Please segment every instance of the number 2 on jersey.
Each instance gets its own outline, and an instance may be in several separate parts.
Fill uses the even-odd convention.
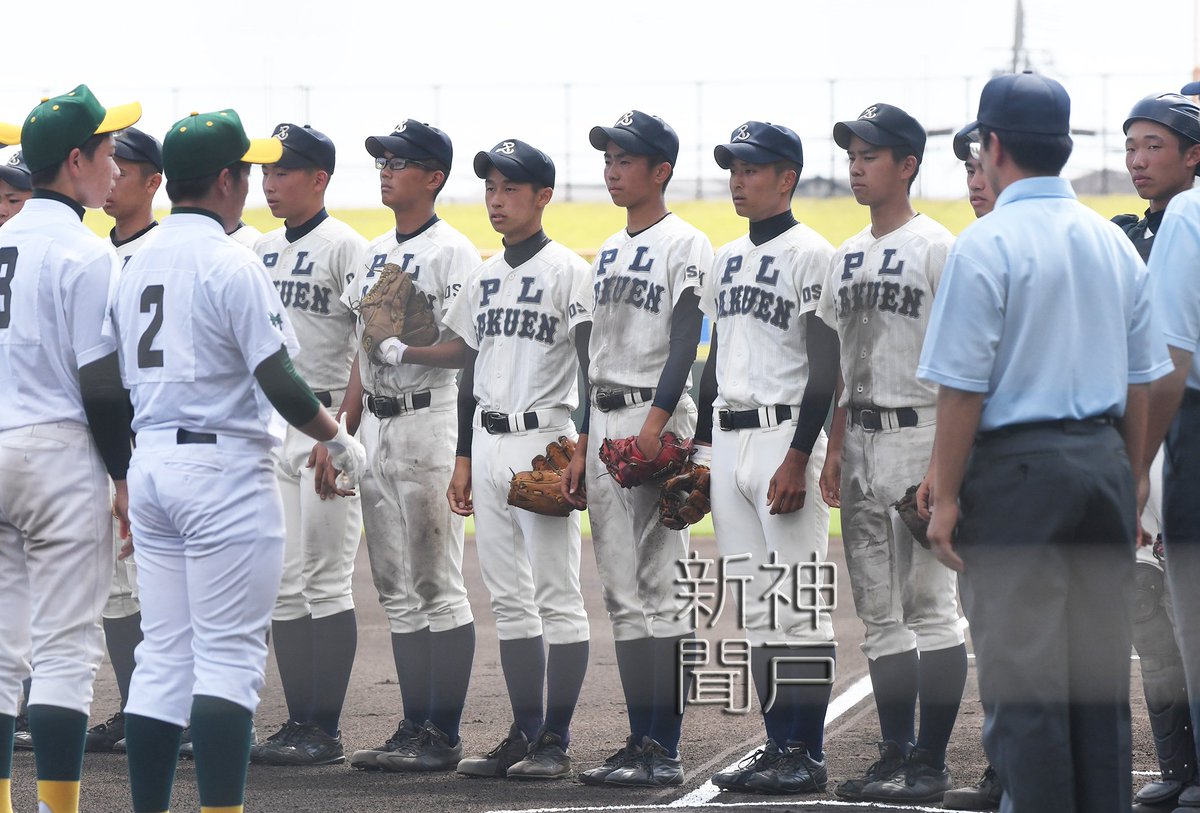
[[[11,287],[18,255],[18,249],[14,246],[0,247],[0,329],[6,329],[10,326],[12,292]]]
[[[153,315],[149,324],[139,340],[138,347],[138,368],[153,368],[162,367],[164,363],[163,351],[151,349],[152,344],[162,326],[163,320],[163,308],[164,286],[160,284],[147,286],[142,292],[140,302],[140,313],[149,313],[153,308]]]

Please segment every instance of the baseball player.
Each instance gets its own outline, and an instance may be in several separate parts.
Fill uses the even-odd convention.
[[[0,160],[0,225],[19,212],[32,194],[32,189],[29,169],[24,161],[20,150],[16,149]]]
[[[118,177],[102,207],[116,222],[108,237],[123,265],[143,245],[157,225],[152,209],[154,196],[162,181],[161,145],[152,137],[131,126],[116,136],[114,160],[119,170]],[[102,614],[105,642],[116,680],[120,697],[120,708],[115,714],[88,730],[86,751],[104,752],[122,749],[124,736],[124,708],[128,699],[129,684],[135,663],[134,650],[142,639],[140,607],[136,597],[136,570],[132,557],[119,558],[124,541],[117,532],[113,534],[114,567],[109,596]]]
[[[201,809],[241,812],[254,712],[264,676],[268,622],[280,580],[285,535],[283,509],[269,452],[278,441],[275,412],[328,447],[335,465],[353,482],[365,463],[365,450],[326,411],[292,365],[289,354],[297,349],[289,318],[258,257],[225,235],[241,214],[249,186],[249,163],[272,164],[281,159],[282,143],[276,139],[248,140],[235,110],[190,115],[173,125],[163,141],[163,160],[172,211],[152,240],[127,263],[110,305],[111,323],[134,408],[137,443],[130,469],[131,515],[138,552],[138,584],[145,638],[140,647],[124,724],[134,813],[168,810],[181,733],[189,718]]]
[[[546,237],[541,217],[554,192],[555,168],[548,155],[524,142],[511,138],[474,157],[475,174],[485,180],[485,200],[493,228],[503,236],[504,249],[475,271],[448,311],[444,323],[470,347],[460,389],[458,451],[448,497],[455,514],[476,514],[476,548],[496,619],[502,665],[514,717],[508,737],[486,755],[461,760],[457,770],[465,775],[537,779],[561,778],[570,774],[570,724],[587,668],[590,631],[579,580],[581,542],[579,516],[544,516],[506,504],[512,471],[529,469],[531,459],[560,437],[577,437],[570,415],[578,404],[579,352],[586,356],[591,314],[584,303],[590,284],[588,262]]]
[[[259,230],[239,220],[227,234],[238,243],[252,250],[263,235]]]
[[[361,512],[358,496],[319,493],[309,458],[313,446],[308,436],[291,426],[282,445],[272,453],[285,511],[286,533],[284,573],[272,618],[272,639],[290,717],[278,732],[250,750],[253,763],[313,765],[345,761],[338,725],[356,649],[357,629],[351,586],[353,564],[361,532]],[[285,223],[259,240],[255,249],[270,273],[303,351],[296,361],[297,371],[310,383],[323,407],[334,415],[340,408],[355,350],[354,313],[340,300],[366,247],[366,240],[345,223],[327,215],[323,199],[335,166],[335,145],[326,135],[309,127],[283,122],[273,131],[284,147],[280,160],[263,168],[262,187],[271,212]]]
[[[665,192],[678,156],[678,136],[663,119],[635,110],[623,114],[612,127],[592,127],[588,139],[604,156],[606,185],[614,204],[626,210],[627,225],[604,243],[592,266],[592,294],[587,303],[593,314],[588,377],[592,387],[588,433],[582,433],[562,486],[580,508],[586,494],[598,567],[613,631],[630,728],[626,745],[597,767],[581,773],[580,780],[588,784],[663,786],[683,783],[684,771],[677,752],[683,716],[677,711],[678,691],[687,692],[688,683],[678,686],[678,643],[695,632],[675,582],[678,562],[687,558],[689,532],[670,530],[659,523],[657,486],[649,483],[625,491],[608,475],[598,456],[599,442],[589,448],[588,437],[621,438],[637,435],[640,452],[651,459],[659,452],[663,430],[690,438],[695,428],[696,408],[687,390],[702,323],[698,292],[714,257],[707,237],[666,209]]]
[[[957,609],[956,577],[915,541],[889,506],[920,481],[927,470],[934,430],[935,387],[916,380],[915,366],[952,236],[943,226],[913,210],[909,196],[926,144],[926,131],[913,117],[896,106],[880,103],[867,107],[856,120],[836,123],[832,136],[848,154],[851,187],[858,202],[870,208],[871,224],[836,251],[817,311],[823,320],[838,331],[841,344],[841,394],[820,486],[827,502],[842,509],[843,542],[856,611],[867,629],[864,643],[881,730],[880,757],[861,778],[846,780],[835,791],[844,799],[932,803],[952,786],[944,759],[965,683],[967,664],[963,625]],[[916,736],[914,718],[918,699],[921,710],[920,734]]]
[[[983,169],[998,196],[995,210],[963,231],[947,263],[917,372],[922,380],[939,383],[929,539],[940,561],[963,573],[963,602],[970,620],[985,714],[984,743],[1004,789],[1003,810],[1129,812],[1132,792],[1129,711],[1129,657],[1137,497],[1131,461],[1142,461],[1149,382],[1167,373],[1171,362],[1151,319],[1147,273],[1135,250],[1116,228],[1076,201],[1068,181],[1057,176],[1071,152],[1069,98],[1061,83],[1027,72],[990,79],[981,94],[977,120]],[[1047,232],[1067,236],[1059,242],[1041,239]]]
[[[804,161],[800,136],[780,125],[750,120],[732,131],[729,143],[715,147],[716,163],[730,173],[729,187],[736,212],[749,221],[749,234],[718,249],[699,304],[713,324],[709,355],[702,375],[697,444],[711,442],[711,503],[718,546],[730,576],[747,579],[742,592],[752,670],[767,733],[767,743],[753,761],[712,778],[720,789],[790,794],[823,791],[828,780],[823,751],[824,720],[832,686],[835,652],[831,616],[812,593],[813,579],[806,575],[806,601],[780,607],[774,618],[766,596],[779,575],[766,565],[806,566],[796,573],[814,574],[828,551],[829,508],[815,493],[826,452],[824,424],[834,394],[838,362],[837,334],[814,314],[834,249],[825,239],[795,219],[790,206]],[[787,680],[772,680],[772,659],[777,674]]]
[[[356,751],[351,758],[352,767],[367,770],[420,771],[454,770],[462,757],[459,727],[474,655],[475,629],[462,574],[463,520],[452,513],[445,497],[452,476],[456,441],[456,371],[464,363],[466,344],[446,330],[431,347],[408,347],[393,337],[368,353],[359,348],[343,407],[353,427],[361,416],[359,435],[367,446],[369,463],[361,485],[364,527],[375,585],[389,621],[404,714],[393,736],[376,748]],[[379,170],[382,203],[394,212],[396,226],[370,243],[342,302],[352,307],[372,288],[387,263],[401,267],[433,309],[438,325],[470,272],[480,264],[479,254],[465,237],[435,214],[435,203],[450,171],[453,155],[451,139],[439,129],[408,118],[387,135],[367,138],[366,148]]]
[[[112,133],[134,123],[142,112],[137,102],[105,110],[85,85],[42,102],[26,116],[22,125],[0,125],[0,143],[21,143],[35,197],[0,228],[0,382],[6,395],[0,402],[0,684],[0,809],[9,811],[13,734],[22,680],[33,670],[28,709],[30,733],[36,743],[39,809],[51,813],[77,812],[82,761],[94,677],[103,655],[100,620],[112,570],[112,516],[126,520],[126,476],[130,455],[128,398],[121,385],[114,342],[102,333],[107,295],[120,269],[114,251],[82,224],[85,207],[101,207],[117,174]]]

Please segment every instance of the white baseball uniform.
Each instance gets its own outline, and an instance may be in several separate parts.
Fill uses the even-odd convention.
[[[263,235],[259,230],[245,223],[239,223],[238,228],[228,235],[234,240],[247,248],[254,249],[257,242]]]
[[[718,389],[713,427],[710,496],[718,549],[724,557],[750,555],[748,559],[730,559],[727,572],[731,577],[746,578],[743,607],[747,636],[756,647],[771,642],[823,643],[834,639],[829,610],[803,611],[820,598],[818,591],[803,591],[801,602],[776,605],[777,616],[772,616],[771,601],[763,599],[780,575],[767,566],[773,553],[777,563],[795,567],[801,582],[811,585],[819,574],[815,566],[827,557],[829,508],[819,497],[817,488],[828,442],[823,430],[815,442],[805,474],[809,493],[801,510],[772,516],[767,495],[772,477],[782,463],[793,439],[809,374],[804,315],[815,312],[834,249],[829,242],[804,224],[798,224],[757,247],[746,235],[718,250],[712,273],[706,275],[700,306],[716,327],[718,338],[716,365]],[[718,416],[723,412],[759,411],[760,428],[723,430]],[[777,406],[789,406],[791,418],[779,423]]]
[[[607,606],[616,640],[685,635],[694,629],[675,580],[680,573],[677,563],[687,558],[689,533],[666,528],[659,522],[657,485],[650,484],[624,490],[609,477],[598,455],[602,438],[620,438],[639,434],[653,401],[632,393],[626,399],[639,403],[605,412],[596,407],[595,394],[656,387],[668,357],[672,315],[675,304],[687,289],[699,289],[712,264],[713,250],[707,236],[672,213],[632,237],[624,228],[604,243],[592,266],[591,291],[578,297],[593,311],[589,377],[593,390],[589,435],[586,486],[593,541]],[[665,428],[681,437],[693,436],[697,409],[686,389]]]
[[[340,409],[355,350],[355,315],[341,298],[350,282],[368,242],[346,223],[327,216],[305,233],[281,227],[261,238],[254,247],[269,272],[304,352],[295,361],[295,367],[332,416]],[[358,496],[321,500],[314,488],[314,470],[306,466],[315,441],[289,425],[283,445],[272,452],[283,501],[287,532],[283,576],[272,620],[285,621],[305,617],[322,618],[353,609],[352,583],[353,565],[361,533],[361,506]]]
[[[187,723],[194,694],[222,698],[254,712],[267,657],[266,635],[282,569],[285,518],[269,451],[279,443],[278,416],[254,379],[254,369],[285,346],[293,355],[298,349],[290,322],[261,262],[250,250],[229,239],[215,216],[189,212],[170,215],[159,228],[157,236],[125,268],[110,310],[122,363],[122,374],[134,404],[137,441],[129,476],[131,524],[138,551],[138,588],[143,610],[143,632],[126,711],[181,726]]]
[[[578,404],[578,363],[574,342],[575,329],[592,318],[582,299],[589,278],[589,263],[561,245],[550,241],[534,256],[513,269],[500,252],[475,271],[445,316],[445,325],[478,352],[474,373],[474,395],[478,403],[472,437],[472,491],[476,520],[476,546],[501,640],[533,638],[544,634],[547,644],[566,644],[589,640],[589,627],[579,580],[581,538],[579,513],[563,517],[544,516],[506,504],[512,472],[528,469],[532,458],[561,436],[577,437],[570,413]],[[524,428],[531,413],[537,417],[537,428],[493,434],[480,422],[482,413],[501,413]]]
[[[90,710],[93,680],[103,655],[100,615],[108,592],[112,558],[110,483],[87,424],[78,381],[79,369],[112,353],[115,345],[102,331],[105,302],[120,270],[113,249],[82,224],[82,215],[58,200],[34,198],[0,229],[0,386],[6,394],[0,401],[0,620],[0,714],[16,716],[22,681],[30,672],[30,651],[35,682],[28,703],[58,706],[87,714]]]
[[[155,233],[155,229],[159,225],[157,221],[153,221],[145,228],[125,240],[118,240],[115,228],[110,231],[109,238],[123,267],[136,252],[142,248]]]
[[[385,365],[359,352],[360,373],[365,393],[396,399],[397,415],[382,418],[365,409],[357,435],[367,449],[368,465],[360,484],[364,525],[374,581],[393,633],[412,633],[428,627],[433,633],[451,630],[473,621],[462,573],[464,520],[451,512],[445,496],[453,472],[457,433],[457,371],[411,364]],[[369,244],[354,280],[343,295],[343,302],[353,308],[373,285],[385,264],[394,263],[411,275],[416,289],[432,303],[439,328],[447,309],[471,271],[481,263],[478,252],[461,233],[440,219],[418,234],[400,242],[392,230]],[[442,331],[441,342],[448,339],[447,331]]]
[[[964,622],[958,612],[956,573],[941,565],[929,551],[915,543],[891,506],[909,486],[920,482],[928,469],[934,434],[936,387],[916,378],[916,368],[935,294],[953,238],[949,230],[920,213],[899,228],[876,240],[869,226],[843,244],[834,255],[816,312],[838,334],[841,342],[842,405],[851,409],[843,445],[841,493],[843,542],[856,610],[867,630],[863,650],[872,659],[913,650],[930,651],[953,647],[964,642]],[[854,416],[879,422],[880,429],[863,428]]]

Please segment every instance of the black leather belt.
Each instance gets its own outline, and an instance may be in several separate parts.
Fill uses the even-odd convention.
[[[917,412],[914,408],[904,407],[892,410],[871,408],[858,409],[851,407],[850,412],[850,419],[852,424],[860,426],[866,430],[879,431],[885,427],[884,414],[893,413],[895,417],[895,425],[899,428],[909,428],[917,426],[919,421]]]
[[[181,445],[186,444],[217,444],[217,435],[212,433],[202,433],[180,428],[176,434],[176,442]]]
[[[490,434],[502,434],[517,431],[524,431],[538,429],[540,424],[537,412],[528,412],[515,415],[491,411],[482,411],[480,414],[482,427]],[[520,429],[522,425],[524,429]]]
[[[404,398],[366,394],[365,405],[370,412],[377,417],[388,418],[429,407],[431,403],[431,391],[425,390]]]
[[[314,395],[323,406],[327,408],[331,408],[333,403],[332,394],[328,391],[314,391]]]
[[[765,407],[761,410],[751,410],[737,411],[722,409],[718,411],[718,423],[721,430],[727,431],[751,428],[761,428],[763,424],[763,409],[773,413],[775,419],[773,423],[768,421],[768,426],[776,426],[791,419],[793,412],[790,405],[777,405],[769,407]]]
[[[594,401],[596,406],[600,411],[604,412],[636,405],[653,400],[655,388],[622,388],[613,390],[598,389],[595,394]]]
[[[978,438],[982,440],[994,439],[1028,431],[1043,430],[1069,431],[1075,429],[1102,426],[1117,426],[1119,419],[1110,415],[1102,415],[1081,419],[1059,419],[1011,424],[994,429],[979,433]]]

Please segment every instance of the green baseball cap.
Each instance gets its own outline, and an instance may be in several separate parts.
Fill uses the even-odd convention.
[[[169,180],[188,180],[216,174],[222,169],[238,162],[270,164],[280,161],[284,144],[277,138],[249,139],[235,110],[228,109],[209,113],[193,113],[174,124],[163,140],[162,152],[164,173]]]
[[[0,144],[22,144],[24,158],[31,171],[35,173],[54,166],[68,157],[72,150],[81,146],[94,135],[116,132],[132,125],[140,119],[142,111],[140,103],[135,102],[107,109],[101,105],[86,85],[80,85],[64,95],[44,99],[29,114],[22,125],[0,124]]]

